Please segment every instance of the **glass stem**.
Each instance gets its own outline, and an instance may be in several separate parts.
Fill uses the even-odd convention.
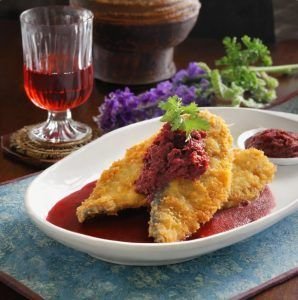
[[[64,122],[68,120],[72,119],[72,115],[70,110],[68,108],[68,110],[60,112],[52,111],[48,111],[48,117],[46,123],[55,122],[59,122],[63,121]]]
[[[76,133],[76,129],[72,127],[72,123],[71,110],[67,110],[62,112],[57,112],[49,111],[48,113],[48,117],[45,125],[43,129],[47,131],[48,138],[51,140],[55,140],[56,142],[60,142],[66,139],[71,139]]]

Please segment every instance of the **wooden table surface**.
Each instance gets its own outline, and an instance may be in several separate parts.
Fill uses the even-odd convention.
[[[23,85],[22,62],[22,54],[20,30],[20,26],[17,21],[9,20],[0,20],[0,39],[1,43],[0,52],[0,136],[14,131],[26,125],[37,123],[45,120],[47,115],[45,111],[35,107],[28,99],[24,91]],[[210,40],[188,39],[177,48],[175,54],[175,60],[177,68],[185,68],[190,61],[204,61],[212,66],[215,59],[220,57],[223,53],[220,41]],[[104,95],[116,88],[116,86],[95,81],[95,84],[91,98],[82,106],[73,110],[73,115],[74,119],[84,122],[94,127],[95,125],[91,118],[97,114],[97,108],[104,99]],[[38,171],[38,169],[9,159],[2,154],[0,156],[0,182],[2,182],[20,177]],[[298,63],[298,40],[280,42],[271,47],[274,64],[283,64]],[[293,278],[256,296],[254,299],[298,299],[298,278]],[[283,81],[279,91],[279,98],[282,99],[288,94],[294,92],[296,85],[298,90],[297,80],[288,78]],[[138,91],[141,91],[148,87],[143,86],[132,88]]]

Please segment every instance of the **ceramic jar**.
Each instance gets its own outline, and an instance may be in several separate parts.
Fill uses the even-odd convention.
[[[103,81],[113,83],[131,85],[151,83],[167,79],[175,73],[175,65],[173,61],[173,56],[174,48],[185,39],[193,27],[197,19],[200,8],[199,0],[82,0],[71,0],[71,5],[83,7],[90,9],[95,14],[94,23],[94,59],[95,77]]]

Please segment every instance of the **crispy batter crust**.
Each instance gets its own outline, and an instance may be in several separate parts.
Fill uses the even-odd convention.
[[[113,163],[109,169],[104,171],[98,180],[94,189],[90,196],[77,209],[77,215],[79,222],[84,222],[84,220],[98,214],[116,215],[118,211],[128,208],[134,208],[146,205],[146,200],[144,196],[135,192],[134,183],[139,176],[143,165],[143,158],[149,146],[155,137],[154,136],[133,147],[128,149],[124,158]]]
[[[216,211],[222,207],[223,203],[227,201],[230,190],[232,173],[232,153],[231,149],[232,145],[232,137],[226,124],[221,118],[206,111],[200,113],[210,124],[206,140],[206,149],[210,160],[208,170],[197,180],[182,180],[180,179],[172,181],[164,191],[161,196],[153,200],[151,204],[151,218],[149,224],[149,235],[154,238],[155,242],[171,242],[183,240],[199,229],[200,223],[204,223],[210,220]]]
[[[229,196],[228,202],[224,204],[224,207],[230,207],[239,205],[243,201],[251,201],[258,197],[260,193],[264,188],[266,184],[270,183],[273,179],[274,175],[276,171],[276,167],[269,160],[262,151],[252,148],[244,150],[234,149],[234,157],[232,171],[232,177],[233,177],[230,195]]]

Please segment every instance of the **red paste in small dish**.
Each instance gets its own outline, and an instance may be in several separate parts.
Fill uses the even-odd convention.
[[[185,132],[180,130],[172,131],[171,127],[168,123],[163,126],[161,131],[147,151],[144,158],[144,165],[140,177],[136,180],[135,185],[136,191],[147,196],[149,200],[152,199],[154,193],[165,187],[169,181],[179,178],[190,179],[192,180],[198,178],[207,170],[209,159],[205,147],[204,139],[206,136],[206,131],[194,131],[191,133],[191,137],[187,142]]]
[[[291,132],[277,129],[268,129],[255,134],[245,141],[245,148],[255,148],[264,151],[265,155],[269,157],[276,158],[289,158],[298,157],[298,133]]]

